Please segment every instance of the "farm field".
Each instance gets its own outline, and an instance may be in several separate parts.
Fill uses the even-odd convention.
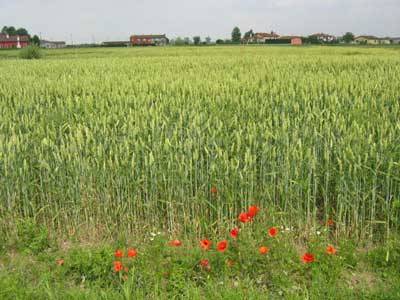
[[[399,47],[224,47],[181,47],[116,49],[69,49],[48,51],[42,60],[26,61],[18,59],[18,51],[0,51],[0,298],[9,299],[100,299],[270,299],[400,299],[400,271],[400,51]],[[261,209],[247,219],[237,217],[255,205]],[[199,240],[212,239],[212,250],[200,249]],[[216,242],[227,240],[227,248],[220,252]],[[116,260],[130,269],[118,270]],[[238,237],[230,234],[232,228],[239,228]],[[303,261],[306,253],[313,254],[313,259]],[[278,234],[268,234],[270,228],[277,228]],[[137,254],[125,257],[131,247]],[[116,249],[124,251],[122,259]],[[267,254],[259,247],[267,247]]]

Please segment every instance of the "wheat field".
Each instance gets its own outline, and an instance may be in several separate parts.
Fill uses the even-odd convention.
[[[133,232],[147,226],[159,226],[175,231],[200,233],[235,219],[242,208],[254,203],[275,212],[288,226],[312,226],[334,217],[339,231],[364,237],[382,235],[399,228],[400,204],[400,48],[304,47],[240,47],[231,47],[65,50],[48,52],[44,60],[24,61],[9,57],[0,60],[0,215],[3,220],[31,217],[56,230],[84,227],[102,228],[110,233],[118,227]]]

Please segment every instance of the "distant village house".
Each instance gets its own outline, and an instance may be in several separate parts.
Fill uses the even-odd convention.
[[[66,47],[66,43],[63,41],[56,41],[40,40],[40,47],[50,49],[55,49],[64,48]]]
[[[337,38],[335,36],[323,33],[316,33],[309,36],[310,39],[315,40],[322,43],[330,43],[335,42]]]
[[[4,49],[5,48],[16,48],[18,49],[27,47],[30,43],[30,39],[28,35],[15,35],[1,34],[0,32],[0,48]]]
[[[161,35],[132,35],[130,39],[131,45],[134,46],[163,46],[167,45],[169,41],[165,34]]]
[[[248,38],[245,42],[256,43],[265,43],[269,40],[275,40],[279,38],[279,35],[277,34],[273,31],[269,32],[271,33],[266,33],[260,32],[256,33]]]
[[[300,37],[291,37],[291,45],[302,45],[302,38]]]
[[[380,44],[390,44],[392,43],[392,39],[388,37],[386,37],[378,39],[380,40]]]
[[[391,38],[391,42],[394,44],[400,44],[400,37],[396,37],[398,38]]]
[[[301,45],[303,44],[302,39],[300,36],[282,36],[273,44],[290,44],[296,46]]]
[[[374,36],[357,36],[354,41],[359,44],[377,45],[384,44],[391,44],[392,42],[393,41],[389,38],[381,38]]]

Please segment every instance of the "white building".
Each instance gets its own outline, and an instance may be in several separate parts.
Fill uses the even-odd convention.
[[[54,41],[40,40],[40,47],[50,49],[55,49],[64,48],[66,47],[66,43],[63,41]]]
[[[324,43],[330,43],[336,41],[336,37],[335,36],[323,33],[316,33],[309,36],[309,37],[317,40]]]

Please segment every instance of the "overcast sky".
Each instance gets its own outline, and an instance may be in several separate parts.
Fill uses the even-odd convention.
[[[41,34],[41,38],[61,40],[79,42],[97,42],[115,40],[128,40],[131,34],[167,33],[168,37],[185,36],[210,36],[214,39],[219,38],[228,38],[234,26],[238,25],[242,33],[252,28],[255,32],[276,31],[281,34],[306,35],[317,32],[322,32],[340,35],[349,30],[357,34],[369,34],[381,36],[400,36],[400,0],[114,0],[110,1],[102,0],[0,0],[0,26],[9,26],[24,27],[31,33]]]

